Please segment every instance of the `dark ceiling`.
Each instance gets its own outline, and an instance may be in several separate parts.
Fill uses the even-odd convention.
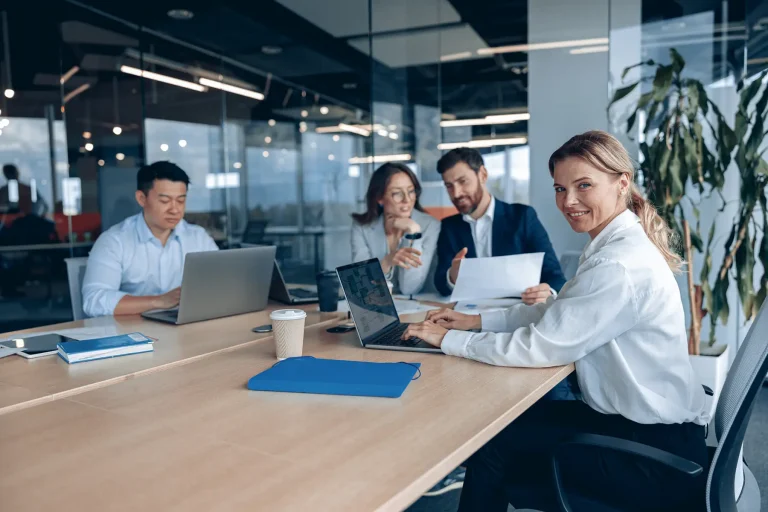
[[[438,59],[389,66],[385,58],[368,59],[366,43],[355,48],[353,41],[367,38],[369,22],[366,12],[330,12],[351,29],[335,36],[319,21],[299,15],[301,3],[330,9],[363,4],[365,0],[183,0],[154,0],[150,2],[118,2],[111,0],[58,1],[54,3],[32,0],[11,3],[8,8],[14,88],[20,92],[14,107],[23,111],[27,104],[31,115],[40,116],[40,104],[60,104],[60,97],[86,82],[90,85],[88,111],[100,113],[101,122],[110,124],[117,113],[121,123],[140,123],[142,108],[162,118],[218,123],[224,106],[228,116],[261,119],[280,117],[299,120],[299,111],[319,105],[336,104],[340,109],[318,120],[334,122],[355,115],[362,122],[369,115],[371,100],[406,105],[423,104],[442,108],[442,112],[461,117],[527,107],[527,53],[514,53],[440,63]],[[449,5],[459,17],[443,22],[384,30],[375,41],[425,34],[438,29],[470,30],[487,47],[527,43],[528,0],[448,0],[450,5],[435,1],[434,5]],[[263,103],[243,98],[228,99],[223,107],[219,95],[202,95],[175,87],[155,84],[117,72],[120,64],[139,66],[139,62],[125,57],[126,48],[239,79],[268,93]],[[765,3],[754,0],[728,1],[728,23],[749,23],[751,59],[768,56],[768,27],[758,30],[760,19],[767,16]],[[721,0],[643,1],[643,23],[669,19],[709,10],[714,11],[716,24],[722,20]],[[739,70],[744,40],[730,42],[726,54],[731,66]],[[60,89],[57,82],[59,76],[77,64],[82,70]],[[195,13],[191,20],[171,19],[167,12],[182,7]],[[157,66],[157,71],[189,80],[189,74]],[[388,12],[407,21],[411,6]],[[406,1],[372,0],[379,5],[409,6]],[[714,51],[714,67],[719,69],[721,51]],[[142,103],[141,88],[149,88],[146,102]],[[148,29],[149,33],[137,33],[136,26]],[[114,98],[117,93],[122,103],[116,108]],[[278,54],[268,52],[276,47]]]

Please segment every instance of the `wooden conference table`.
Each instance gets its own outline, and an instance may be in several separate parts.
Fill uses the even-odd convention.
[[[178,327],[168,326],[135,318],[89,320],[85,322],[115,322],[124,332],[137,331],[157,338],[154,361],[138,361],[147,354],[70,366],[54,357],[32,362],[14,356],[0,361],[0,379],[5,414],[0,414],[0,459],[4,468],[0,480],[0,509],[17,511],[60,510],[140,510],[394,511],[406,508],[572,371],[572,366],[541,369],[499,368],[437,354],[409,353],[361,349],[355,333],[329,334],[324,330],[343,315],[310,313],[305,334],[305,354],[318,357],[372,361],[421,362],[422,375],[397,399],[250,392],[246,388],[247,379],[276,363],[272,336],[251,334],[250,328],[264,322],[265,312]]]

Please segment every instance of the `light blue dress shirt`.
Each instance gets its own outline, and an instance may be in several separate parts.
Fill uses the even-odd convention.
[[[183,220],[174,229],[165,246],[152,234],[143,217],[143,213],[139,213],[110,228],[97,239],[90,253],[82,288],[83,306],[84,313],[90,317],[112,315],[119,301],[126,295],[143,296],[163,294],[181,285],[185,254],[193,252],[215,251],[219,248],[202,227],[189,224]]]

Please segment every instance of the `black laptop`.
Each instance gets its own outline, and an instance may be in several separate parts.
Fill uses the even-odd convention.
[[[269,298],[287,304],[297,305],[308,304],[318,302],[318,298],[316,286],[300,287],[288,286],[285,281],[277,261],[275,261],[270,288]]]
[[[387,285],[385,277],[378,259],[371,259],[336,268],[337,273],[351,312],[361,344],[366,348],[438,353],[443,353],[440,349],[418,338],[402,340],[401,336],[409,324],[399,322],[399,317]]]

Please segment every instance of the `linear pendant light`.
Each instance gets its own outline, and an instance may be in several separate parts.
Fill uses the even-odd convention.
[[[143,70],[129,66],[121,65],[120,70],[121,72],[157,81],[200,92],[204,92],[208,89],[202,85],[201,85],[165,75]]]

